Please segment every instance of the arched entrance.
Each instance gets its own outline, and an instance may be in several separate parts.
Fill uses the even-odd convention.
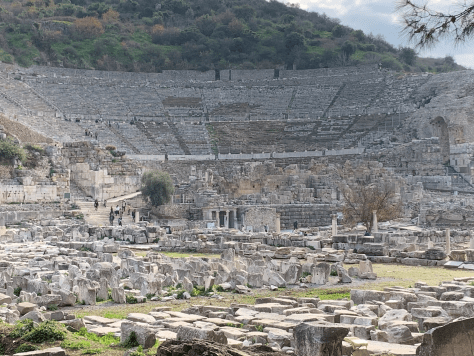
[[[439,137],[440,141],[440,145],[443,163],[449,163],[450,157],[450,143],[448,126],[446,122],[443,117],[439,116],[430,122],[434,127],[435,134]]]

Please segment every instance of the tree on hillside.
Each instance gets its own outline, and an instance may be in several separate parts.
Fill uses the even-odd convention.
[[[413,0],[399,0],[398,9],[402,16],[404,31],[413,42],[420,48],[431,46],[443,38],[453,38],[457,44],[468,40],[474,33],[474,1],[467,1],[463,3],[459,3],[457,10],[446,12],[439,12],[429,7],[427,1]]]
[[[400,49],[400,51],[399,58],[405,63],[410,66],[415,64],[416,60],[416,53],[412,48],[406,47],[404,47]]]
[[[93,17],[87,17],[75,20],[74,24],[75,30],[85,37],[89,38],[96,37],[104,33],[104,30],[101,22],[97,18]]]
[[[152,206],[158,206],[163,205],[170,202],[171,198],[174,193],[174,186],[171,178],[167,172],[157,171],[156,170],[147,172],[143,175],[141,181],[142,185],[140,190],[144,198],[152,204]]]
[[[401,202],[396,196],[393,187],[387,183],[375,184],[354,183],[346,186],[340,186],[344,200],[343,213],[344,217],[344,221],[347,225],[354,226],[361,222],[366,227],[369,232],[373,229],[373,210],[377,211],[377,218],[378,222],[382,222],[391,220],[400,217],[401,213]]]

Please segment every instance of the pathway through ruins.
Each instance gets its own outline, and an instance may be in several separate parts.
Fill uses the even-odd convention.
[[[75,202],[80,209],[84,215],[84,220],[89,224],[96,226],[109,226],[109,216],[111,207],[115,209],[115,206],[118,205],[121,207],[122,201],[131,197],[132,195],[125,195],[117,198],[109,199],[105,208],[102,201],[100,203],[97,211],[95,210],[93,201],[77,201]],[[122,225],[129,225],[133,223],[131,215],[128,215],[128,207],[123,215]],[[118,216],[115,216],[114,223],[113,223],[116,227],[118,224]]]

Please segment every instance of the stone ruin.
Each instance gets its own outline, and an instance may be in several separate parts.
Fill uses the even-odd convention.
[[[134,331],[140,344],[148,349],[157,340],[167,340],[161,352],[184,352],[184,348],[216,347],[220,353],[249,352],[260,347],[283,354],[310,355],[449,355],[472,355],[469,329],[473,321],[474,243],[471,231],[473,223],[472,136],[470,121],[472,71],[442,74],[401,75],[369,67],[290,71],[223,71],[217,72],[168,71],[158,74],[121,73],[38,67],[23,69],[0,64],[0,140],[11,138],[21,144],[33,143],[43,148],[35,168],[23,169],[17,160],[8,168],[0,167],[0,318],[8,323],[27,318],[40,322],[50,318],[77,330],[83,327],[100,336],[111,332],[125,340]],[[342,212],[345,202],[340,188],[364,179],[389,183],[403,207],[401,219],[376,223],[368,237],[362,229],[346,227]],[[467,276],[432,287],[421,281],[410,287],[386,287],[382,290],[366,289],[378,280],[372,264],[396,264],[465,270]],[[156,208],[146,205],[138,192],[142,173],[152,169],[168,171],[176,188],[172,203]],[[157,303],[149,314],[130,313],[125,320],[90,316],[79,319],[73,314],[77,303],[93,306],[103,299],[118,304]],[[281,295],[282,288],[309,291],[340,286],[350,290],[350,298],[332,300]],[[271,296],[256,299],[255,304],[202,305],[199,295],[205,293],[207,300],[223,302],[222,294],[229,291],[247,296],[263,290]],[[134,221],[125,213],[123,226],[108,223],[109,208],[124,203],[136,213]],[[184,299],[188,307],[178,313],[164,303]],[[209,257],[167,257],[166,252],[203,253]],[[102,205],[96,212],[91,204],[96,198]]]

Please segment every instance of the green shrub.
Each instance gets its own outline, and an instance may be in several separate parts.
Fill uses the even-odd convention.
[[[26,319],[17,322],[14,328],[9,335],[12,338],[18,338],[22,337],[32,331],[34,327],[34,322],[30,319]]]
[[[152,293],[148,293],[147,295],[146,293],[146,298],[149,300],[154,297],[155,297],[155,293],[151,294]]]
[[[138,350],[136,350],[129,355],[131,356],[145,356],[145,353],[143,352],[143,348],[140,344],[137,349]]]
[[[23,147],[30,151],[33,151],[38,152],[42,154],[44,153],[44,149],[42,147],[35,145],[31,144],[27,144]]]
[[[38,347],[30,344],[22,344],[15,349],[15,353],[21,353],[26,352],[35,351],[39,349]]]
[[[136,333],[132,331],[129,336],[124,342],[121,346],[127,349],[133,348],[139,346],[139,344],[137,338]]]
[[[94,349],[88,349],[82,352],[83,355],[91,355],[100,354],[102,351],[102,349],[96,348]]]
[[[136,297],[135,296],[127,295],[126,298],[126,303],[129,304],[136,304],[138,301]]]
[[[54,311],[58,310],[58,306],[55,304],[51,304],[53,305],[48,305],[47,308],[47,310]]]
[[[183,290],[179,290],[177,293],[177,299],[185,299],[184,297],[184,293],[187,291]]]
[[[257,331],[262,332],[263,332],[263,326],[261,325],[257,325],[256,328]]]
[[[216,287],[215,285],[215,290],[218,292],[223,292],[225,291],[223,287],[221,285],[217,285]]]
[[[66,333],[64,326],[56,321],[50,320],[43,322],[37,326],[23,337],[24,340],[36,343],[40,343],[56,341],[64,340]]]
[[[204,286],[198,286],[194,287],[190,294],[192,297],[201,296],[208,296],[212,289],[208,290],[206,290]],[[217,287],[216,288],[217,290]]]
[[[17,287],[18,288],[15,288],[13,293],[15,294],[13,295],[19,296],[22,290],[22,289],[21,287]]]
[[[25,150],[10,139],[6,139],[8,140],[0,140],[0,157],[2,157],[8,160],[10,160],[14,158],[18,158],[21,162],[25,161],[27,156]]]
[[[310,272],[303,272],[302,274],[302,278],[305,278],[312,275],[311,274]]]
[[[330,276],[338,276],[338,275],[337,271],[334,271],[334,270],[330,272]]]

